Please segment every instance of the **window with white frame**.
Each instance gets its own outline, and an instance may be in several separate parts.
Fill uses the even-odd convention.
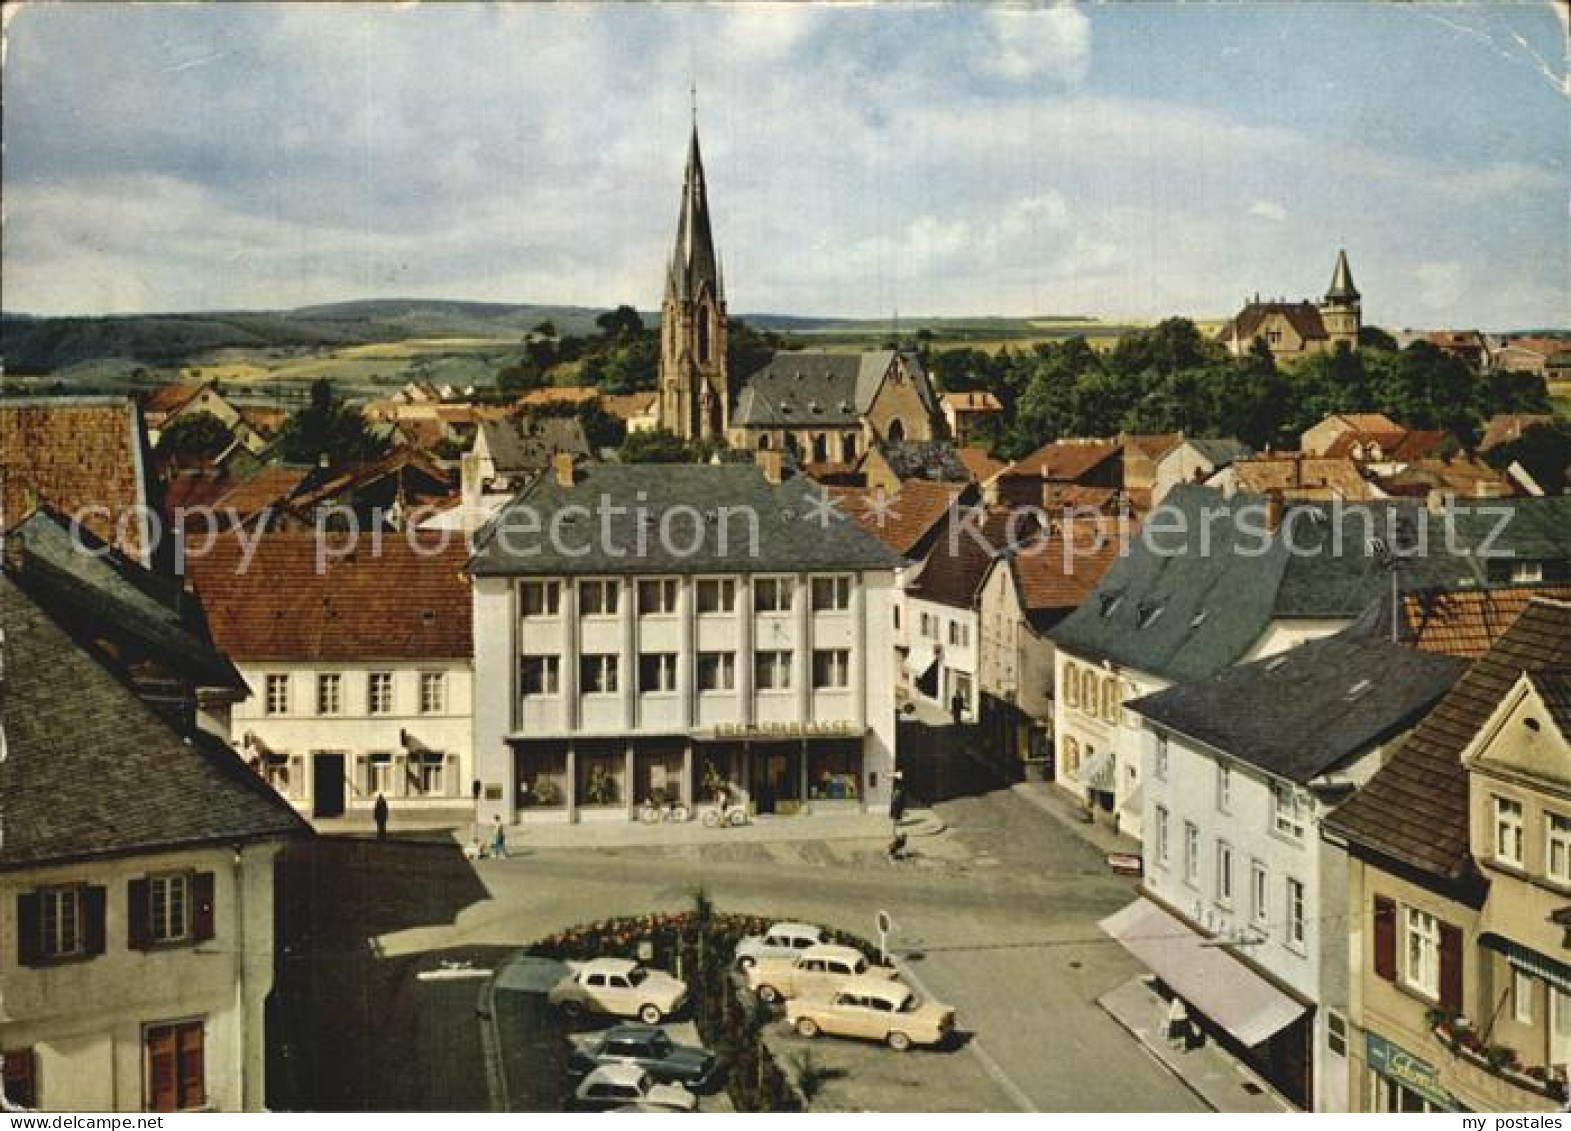
[[[154,944],[178,943],[187,940],[191,934],[190,907],[190,875],[182,872],[151,875],[148,881],[149,915],[149,937]]]
[[[446,711],[446,672],[421,672],[420,677],[420,698],[419,705],[421,714],[440,714]]]
[[[677,658],[675,653],[650,653],[639,656],[639,690],[643,693],[667,693],[674,692],[676,688],[676,668]]]
[[[1169,862],[1170,855],[1169,834],[1169,812],[1165,806],[1159,805],[1155,809],[1155,858],[1158,865],[1165,867]]]
[[[536,655],[524,655],[520,662],[520,687],[522,696],[554,696],[560,694],[560,657],[555,655],[546,656]]]
[[[696,598],[697,610],[700,615],[714,615],[734,613],[736,601],[736,582],[734,578],[701,578],[696,583]]]
[[[1545,812],[1546,847],[1545,852],[1545,871],[1548,878],[1559,883],[1571,885],[1571,818],[1555,812]]]
[[[392,794],[394,781],[393,772],[394,761],[391,751],[372,751],[367,758],[367,778],[366,787],[368,796]]]
[[[850,652],[846,649],[822,649],[814,651],[813,662],[813,685],[815,689],[842,689],[849,686],[849,664]]]
[[[1524,814],[1521,802],[1496,795],[1493,799],[1495,836],[1494,854],[1497,861],[1520,867],[1523,862]]]
[[[1512,563],[1511,570],[1511,580],[1513,584],[1529,584],[1543,582],[1543,567],[1541,562],[1520,561]]]
[[[41,938],[40,954],[49,958],[71,957],[82,953],[85,948],[84,921],[82,903],[82,887],[75,885],[44,888],[39,892],[39,907]]]
[[[527,618],[552,617],[559,615],[560,599],[560,583],[554,580],[524,580],[520,587],[520,603],[523,616]]]
[[[850,608],[851,579],[847,576],[814,577],[811,582],[812,607],[814,611],[844,611]]]
[[[1306,937],[1305,900],[1305,890],[1303,882],[1290,877],[1286,881],[1286,943],[1291,949],[1304,950]]]
[[[1184,825],[1184,878],[1187,883],[1194,885],[1198,883],[1199,863],[1199,830],[1194,823],[1186,821]]]
[[[1260,860],[1252,860],[1251,865],[1251,903],[1250,912],[1252,922],[1257,926],[1263,926],[1268,920],[1268,886],[1269,882],[1267,867]]]
[[[440,752],[423,752],[414,762],[410,770],[411,786],[417,796],[444,796],[446,791],[445,771],[446,767],[446,757]]]
[[[393,674],[389,672],[370,672],[367,678],[367,700],[368,714],[375,716],[380,715],[389,715],[393,713]]]
[[[1227,841],[1218,840],[1216,844],[1216,885],[1215,894],[1216,902],[1224,907],[1231,907],[1233,902],[1234,885],[1233,870],[1233,849]]]
[[[1432,915],[1414,907],[1403,907],[1403,932],[1406,940],[1403,949],[1402,979],[1406,985],[1433,999],[1438,999],[1440,972],[1440,922]]]
[[[1073,708],[1078,708],[1080,700],[1079,687],[1079,669],[1074,663],[1066,663],[1062,672],[1062,695],[1066,705]]]
[[[337,673],[320,673],[317,678],[317,700],[316,707],[318,715],[337,715],[341,713],[342,705],[341,687],[342,683],[341,675]]]
[[[1273,826],[1276,833],[1294,840],[1302,840],[1304,835],[1304,814],[1302,800],[1297,790],[1293,786],[1282,783],[1276,783],[1272,785],[1273,805]]]
[[[580,656],[580,677],[579,686],[581,694],[615,694],[619,688],[619,656],[611,653],[593,653]]]
[[[953,647],[968,647],[970,643],[970,636],[969,625],[960,620],[950,620],[948,627],[948,644]]]
[[[761,691],[776,691],[789,689],[791,685],[791,675],[792,655],[791,651],[767,650],[755,653],[755,689]]]
[[[284,715],[289,712],[289,676],[285,674],[268,674],[265,678],[265,713],[271,716]]]
[[[1155,743],[1155,753],[1154,766],[1155,774],[1158,779],[1164,780],[1168,777],[1169,737],[1164,733],[1157,733]]]
[[[674,614],[677,608],[678,586],[677,580],[673,578],[641,579],[637,585],[638,612],[641,616],[670,615]]]
[[[1230,766],[1221,760],[1216,763],[1216,807],[1220,813],[1229,813],[1231,797],[1231,773]]]
[[[620,583],[613,579],[586,579],[578,582],[579,613],[583,616],[616,616],[619,604]]]
[[[1523,1024],[1532,1024],[1534,1016],[1534,979],[1520,968],[1512,967],[1512,999],[1514,1020]]]
[[[735,687],[735,652],[701,652],[698,657],[697,670],[699,691],[733,691]]]
[[[764,613],[789,612],[792,607],[794,587],[793,579],[786,577],[758,577],[753,580],[753,600],[755,612]]]

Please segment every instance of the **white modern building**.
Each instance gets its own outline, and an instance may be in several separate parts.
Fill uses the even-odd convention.
[[[613,465],[574,469],[565,461],[509,504],[481,534],[472,562],[475,638],[475,753],[483,822],[627,820],[645,800],[711,805],[720,790],[763,815],[886,809],[895,759],[894,652],[890,644],[894,573],[901,561],[858,525],[823,507],[822,488],[805,478],[780,476],[779,454],[771,451],[754,465]]]

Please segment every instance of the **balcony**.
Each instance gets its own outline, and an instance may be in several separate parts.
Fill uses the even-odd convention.
[[[1434,1037],[1455,1059],[1442,1070],[1443,1081],[1452,1092],[1474,1097],[1489,1097],[1494,1110],[1530,1110],[1551,1105],[1556,1107],[1565,1102],[1568,1092],[1564,1066],[1540,1064],[1524,1064],[1519,1051],[1506,1045],[1486,1043],[1468,1019],[1432,1011],[1428,1017]]]

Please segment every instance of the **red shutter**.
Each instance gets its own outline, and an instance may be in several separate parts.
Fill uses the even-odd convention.
[[[86,956],[96,956],[105,953],[106,931],[106,889],[101,886],[84,886],[80,892],[80,903],[83,919],[83,951]]]
[[[40,894],[36,892],[20,893],[17,898],[17,925],[18,963],[24,967],[39,965],[41,958]]]
[[[150,905],[150,883],[147,878],[130,880],[127,886],[128,947],[133,950],[148,950],[151,943]]]
[[[0,1052],[4,1060],[3,1077],[0,1081],[5,1097],[13,1104],[27,1108],[38,1107],[35,1055],[31,1049],[13,1049]]]
[[[203,1025],[200,1021],[178,1027],[177,1033],[178,1041],[180,1106],[184,1109],[196,1109],[205,1105],[204,1049]]]
[[[145,1039],[148,1087],[147,1109],[156,1112],[176,1111],[178,1100],[176,1090],[177,1066],[175,1029],[167,1027],[148,1030]]]
[[[195,873],[192,879],[192,896],[193,900],[192,931],[195,943],[210,940],[215,936],[215,895],[214,874],[210,872]]]
[[[1448,923],[1440,923],[1440,1008],[1445,1012],[1458,1013],[1462,1011],[1463,991],[1463,937],[1461,929]]]
[[[1377,975],[1388,981],[1394,981],[1397,975],[1396,908],[1394,901],[1381,896],[1374,896],[1374,939],[1373,950],[1374,968]]]

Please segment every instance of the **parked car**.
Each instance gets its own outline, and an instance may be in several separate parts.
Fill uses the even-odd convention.
[[[676,1012],[687,1000],[687,986],[664,971],[647,969],[631,959],[599,958],[584,962],[549,991],[548,1000],[574,1018],[589,1011],[636,1019],[653,1026]]]
[[[635,1065],[618,1064],[602,1066],[589,1073],[579,1085],[574,1094],[575,1105],[579,1110],[594,1111],[625,1110],[635,1105],[640,1109],[651,1107],[673,1111],[691,1112],[696,1110],[697,1100],[693,1093],[679,1084],[659,1083],[645,1070]]]
[[[663,1030],[645,1025],[620,1025],[583,1039],[572,1051],[568,1069],[575,1075],[587,1074],[599,1067],[615,1064],[631,1065],[645,1069],[658,1083],[677,1083],[696,1091],[705,1088],[713,1078],[717,1062],[714,1054],[703,1048],[676,1044]]]
[[[884,1042],[897,1051],[904,1051],[915,1045],[936,1045],[945,1041],[954,1028],[955,1011],[950,1007],[924,1001],[904,984],[880,979],[858,978],[844,983],[829,995],[796,999],[787,1004],[787,1020],[800,1036],[811,1039],[822,1033]]]
[[[772,924],[762,936],[745,936],[735,947],[735,965],[744,971],[761,958],[794,958],[800,951],[825,942],[825,933],[822,928],[809,924],[793,922],[783,922]]]
[[[872,965],[861,952],[851,947],[820,943],[799,952],[793,957],[760,958],[746,971],[749,987],[767,1004],[812,993],[827,994],[849,979],[863,977],[878,979],[893,979],[897,972],[891,967]]]

